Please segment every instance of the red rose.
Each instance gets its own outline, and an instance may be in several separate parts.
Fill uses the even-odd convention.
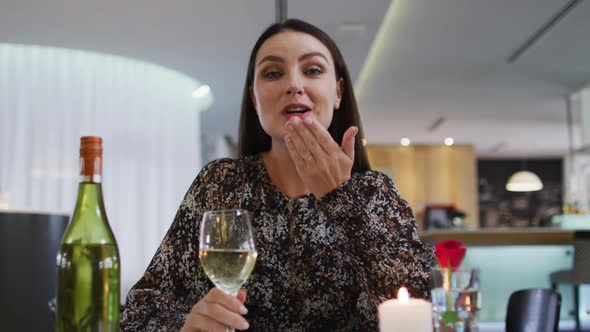
[[[454,240],[445,240],[437,243],[435,247],[435,255],[437,259],[439,264],[442,268],[446,268],[450,265],[453,271],[457,270],[457,269],[461,264],[466,252],[466,249],[460,241]]]

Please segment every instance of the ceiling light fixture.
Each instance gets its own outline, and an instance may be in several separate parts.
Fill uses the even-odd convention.
[[[527,192],[538,191],[543,189],[543,184],[540,179],[537,175],[529,171],[518,171],[511,176],[508,180],[506,186],[506,190],[513,192]]]
[[[209,86],[207,85],[203,85],[201,86],[192,92],[192,97],[196,99],[202,98],[203,97],[209,94],[211,90]]]
[[[401,139],[400,144],[403,146],[409,146],[410,144],[411,143],[409,138],[404,137],[404,138]]]
[[[450,137],[446,137],[448,138],[445,138],[444,143],[445,145],[450,146],[454,145],[454,139]]]

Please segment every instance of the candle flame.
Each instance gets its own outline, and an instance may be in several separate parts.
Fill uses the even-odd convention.
[[[408,304],[409,302],[409,295],[408,291],[405,287],[401,287],[398,291],[397,298],[400,304]]]

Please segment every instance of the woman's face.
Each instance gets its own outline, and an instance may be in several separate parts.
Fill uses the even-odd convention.
[[[316,119],[323,127],[328,128],[332,120],[334,110],[339,109],[342,93],[341,82],[336,79],[333,57],[327,47],[314,37],[306,33],[291,31],[284,31],[269,38],[262,44],[256,55],[254,73],[254,79],[251,96],[261,124],[266,133],[274,139],[282,139],[286,136],[285,125],[292,117]]]

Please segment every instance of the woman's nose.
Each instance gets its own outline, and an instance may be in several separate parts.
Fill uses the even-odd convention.
[[[300,80],[296,77],[291,77],[289,81],[288,82],[287,90],[286,91],[287,95],[294,95],[292,94],[302,95],[303,93],[303,86]]]

